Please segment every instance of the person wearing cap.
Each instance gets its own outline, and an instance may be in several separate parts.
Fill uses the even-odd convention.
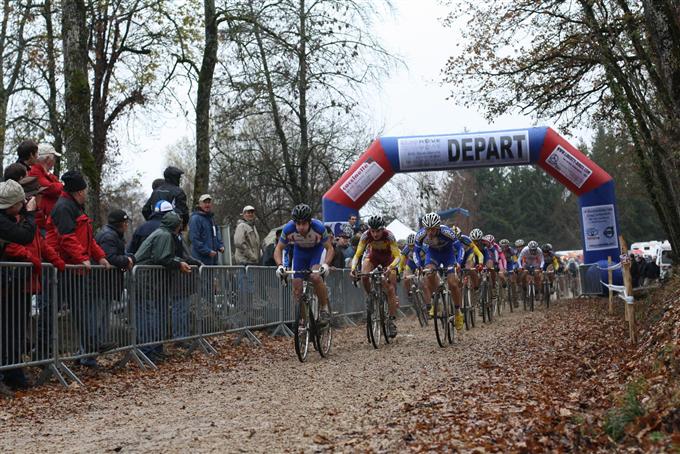
[[[160,227],[161,221],[163,217],[167,212],[174,211],[174,209],[171,203],[164,200],[159,200],[155,205],[153,209],[153,213],[147,221],[136,228],[133,234],[130,242],[127,247],[127,253],[134,255],[137,251],[145,239]]]
[[[192,214],[189,224],[189,236],[191,244],[191,255],[206,265],[218,265],[218,253],[224,252],[224,246],[219,229],[215,223],[212,208],[212,196],[208,194],[204,194],[199,197],[198,205]]]
[[[33,197],[27,203],[24,191],[20,184],[13,180],[0,183],[0,241],[0,251],[4,257],[8,243],[17,243],[21,245],[26,245],[32,242],[36,233],[36,227],[33,213],[38,205]],[[25,322],[30,315],[30,297],[27,301],[23,294],[11,292],[13,286],[3,289],[3,297],[0,303],[0,329],[5,330],[1,333],[0,343],[7,347],[0,348],[0,364],[10,364],[20,361],[25,338]],[[15,388],[24,387],[26,383],[24,374],[19,368],[9,371],[0,372],[0,394],[9,397],[13,397],[13,391],[8,385]],[[10,280],[17,269],[3,269],[3,280]]]
[[[63,190],[63,185],[57,176],[52,173],[56,160],[61,154],[56,152],[53,146],[49,144],[41,143],[38,147],[37,162],[29,169],[28,176],[36,177],[40,186],[45,188],[42,194],[42,198],[38,208],[47,216],[50,214],[57,200],[60,196]]]
[[[27,174],[33,165],[37,162],[38,150],[38,144],[31,140],[24,141],[18,146],[17,151],[18,158],[16,162],[21,165],[25,167]]]
[[[237,265],[259,265],[261,257],[260,239],[259,234],[255,226],[255,207],[248,205],[243,208],[242,213],[243,218],[238,221],[237,226],[234,233],[235,261]]]
[[[156,203],[161,200],[165,200],[171,203],[176,213],[181,217],[184,227],[188,224],[189,218],[189,212],[187,204],[187,197],[184,191],[180,186],[180,180],[185,171],[173,166],[168,166],[163,173],[165,182],[161,184],[154,190],[142,209],[142,213],[145,219],[149,220],[153,214]]]
[[[106,254],[107,260],[112,266],[124,271],[131,270],[134,265],[133,255],[125,252],[125,239],[124,237],[129,225],[129,217],[125,211],[120,209],[114,209],[108,215],[107,219],[108,223],[99,230],[95,237],[96,241]]]

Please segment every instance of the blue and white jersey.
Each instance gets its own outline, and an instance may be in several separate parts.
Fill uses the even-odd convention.
[[[320,221],[316,219],[312,219],[310,223],[310,228],[306,235],[302,235],[297,232],[296,226],[294,221],[289,221],[283,228],[279,241],[285,245],[293,245],[297,248],[312,248],[325,243],[329,240],[324,224]]]
[[[422,266],[419,259],[421,251],[431,254],[450,253],[454,255],[457,263],[462,263],[464,249],[452,229],[446,226],[441,226],[438,235],[432,238],[427,235],[427,231],[424,227],[415,235],[415,252],[413,256],[414,260],[418,266]]]

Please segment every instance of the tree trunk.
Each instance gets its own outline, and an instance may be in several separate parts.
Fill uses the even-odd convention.
[[[47,74],[49,91],[48,100],[48,110],[50,129],[54,140],[53,145],[57,153],[61,154],[63,150],[62,125],[59,116],[59,112],[57,104],[58,89],[56,83],[56,68],[55,37],[53,28],[52,5],[51,0],[45,0],[43,7],[43,15],[45,20],[46,26],[47,62]],[[58,175],[61,169],[61,158],[57,158],[54,171]]]
[[[88,177],[95,174],[94,161],[91,152],[90,119],[90,89],[88,77],[88,32],[86,22],[86,9],[84,0],[62,0],[62,24],[65,94],[65,118],[63,135],[64,139],[66,167],[71,168],[81,168],[84,175]]]
[[[196,110],[196,169],[194,183],[193,202],[197,202],[200,195],[208,192],[210,173],[210,113],[211,91],[217,58],[218,42],[218,26],[214,0],[204,0],[205,28],[205,46],[198,80]]]
[[[301,189],[300,200],[294,200],[294,203],[311,203],[308,199],[309,191],[309,157],[310,153],[309,146],[307,109],[306,95],[307,85],[307,70],[306,47],[307,36],[306,33],[306,21],[305,0],[299,0],[299,17],[300,37],[298,51],[299,75],[298,81],[299,99],[300,145],[300,187]]]
[[[4,162],[4,150],[6,139],[7,111],[8,101],[8,97],[3,89],[0,88],[0,167]]]

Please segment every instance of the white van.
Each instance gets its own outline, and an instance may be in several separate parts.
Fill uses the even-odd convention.
[[[656,263],[659,268],[660,272],[660,279],[666,279],[670,277],[672,262],[671,257],[672,253],[672,249],[670,244],[667,240],[657,246],[653,254],[656,258]]]

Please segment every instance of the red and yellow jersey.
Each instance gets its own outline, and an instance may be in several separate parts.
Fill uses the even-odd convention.
[[[395,236],[388,230],[383,228],[382,233],[379,239],[374,239],[369,229],[362,234],[352,261],[351,269],[355,270],[365,251],[368,251],[368,256],[369,260],[379,262],[384,262],[389,258],[393,258],[389,267],[397,267],[400,261],[400,252]]]

